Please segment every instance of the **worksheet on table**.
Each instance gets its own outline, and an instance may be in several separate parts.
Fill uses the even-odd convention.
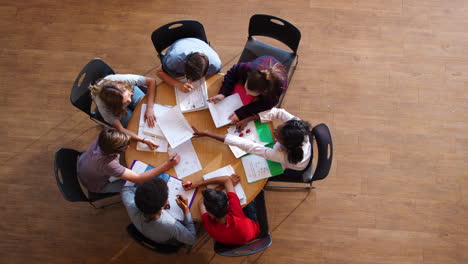
[[[191,139],[193,136],[194,131],[193,130],[186,120],[178,106],[176,106],[169,109],[166,114],[158,118],[158,122],[160,127],[163,132],[166,139],[172,148],[175,148],[181,144]]]
[[[182,113],[190,112],[195,111],[202,110],[208,108],[208,101],[207,103],[208,98],[207,87],[206,83],[205,78],[199,80],[191,83],[193,87],[191,91],[186,93],[182,91],[175,87],[174,86],[177,104],[180,108]],[[177,79],[183,82],[187,82],[186,77],[182,77]]]
[[[179,179],[181,179],[198,171],[203,170],[201,165],[197,154],[190,139],[175,148],[170,148],[168,151],[169,155],[179,154],[180,160],[178,164],[174,168]]]
[[[241,99],[239,94],[234,94],[225,98],[221,101],[215,104],[213,103],[209,103],[208,106],[213,120],[216,127],[217,128],[221,127],[230,123],[230,121],[228,118],[234,111],[243,106]]]
[[[272,176],[266,159],[262,157],[255,155],[250,154],[252,155],[243,156],[241,159],[247,179],[248,183],[250,183],[258,181]]]
[[[151,136],[160,138],[165,139],[165,137],[162,131],[159,126],[158,122],[158,118],[164,115],[171,107],[169,106],[162,105],[158,104],[154,104],[153,107],[154,114],[156,118],[156,123],[151,129],[148,125],[144,120],[144,114],[146,111],[147,104],[143,104],[142,106],[141,113],[142,113],[140,119],[140,127],[141,127],[143,123],[143,134]]]
[[[189,204],[186,205],[190,208],[192,204],[194,198],[196,194],[197,188],[188,191],[184,190],[182,184],[182,180],[175,178],[171,176],[167,182],[168,190],[168,200],[170,205],[170,209],[166,209],[173,217],[183,222],[184,217],[184,213],[182,209],[178,206],[176,200],[178,195],[184,195],[188,200]]]
[[[159,146],[159,147],[154,150],[151,150],[148,145],[142,142],[138,142],[136,148],[138,151],[159,152],[167,152],[168,144],[167,140],[164,139],[164,138],[152,136],[144,133],[145,126],[147,126],[146,122],[144,120],[144,114],[146,110],[146,104],[143,104],[142,107],[140,115],[140,119],[139,123],[138,134],[139,137],[153,141],[155,144]],[[156,124],[154,128],[158,127],[159,130],[159,126]],[[156,104],[155,107],[157,106]]]

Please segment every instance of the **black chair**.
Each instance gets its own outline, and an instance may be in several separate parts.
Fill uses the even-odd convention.
[[[247,62],[252,61],[259,57],[268,55],[274,57],[284,65],[288,74],[288,85],[291,81],[298,62],[297,50],[301,39],[301,33],[294,25],[283,19],[274,16],[262,14],[255,14],[250,18],[248,39],[238,62]],[[260,36],[272,38],[281,42],[291,49],[291,51],[276,47],[270,45],[253,37],[254,36]],[[277,105],[280,106],[285,94],[284,92]]]
[[[78,158],[81,153],[73,149],[61,148],[55,152],[54,168],[56,181],[60,191],[65,199],[72,202],[85,201],[90,203],[94,208],[102,208],[120,202],[119,201],[99,207],[94,204],[96,201],[111,197],[120,194],[118,193],[98,193],[88,192],[88,196],[85,195],[81,187],[77,177],[77,164]]]
[[[260,234],[258,238],[247,243],[243,245],[237,246],[228,245],[217,242],[215,242],[214,247],[214,251],[219,255],[231,257],[244,256],[257,253],[269,247],[272,243],[272,239],[269,230],[268,222],[267,213],[263,189],[255,199],[257,218],[259,222],[260,228]]]
[[[333,154],[333,146],[330,131],[327,125],[323,124],[319,124],[312,129],[311,134],[311,147],[313,150],[313,138],[317,142],[318,158],[317,165],[314,173],[312,164],[313,154],[307,168],[303,171],[302,175],[288,175],[288,169],[283,174],[270,178],[266,187],[267,188],[301,188],[310,189],[314,188],[312,185],[313,181],[322,180],[328,176],[332,164]],[[299,186],[292,186],[270,185],[273,182],[304,183],[309,184],[305,187]]]
[[[71,103],[76,107],[87,114],[90,118],[92,120],[102,125],[111,127],[111,125],[104,121],[104,120],[96,107],[94,110],[91,109],[92,105],[92,99],[89,88],[89,84],[95,84],[95,82],[104,77],[111,74],[115,73],[112,68],[99,58],[95,58],[88,62],[84,67],[78,75],[74,82],[71,93],[70,98]]]
[[[170,46],[176,41],[183,38],[197,38],[209,44],[205,32],[203,25],[199,22],[194,20],[182,20],[178,21],[172,22],[160,27],[153,32],[151,36],[152,41],[160,59],[164,56],[163,51]]]
[[[127,231],[130,236],[138,243],[146,248],[161,254],[176,254],[183,245],[178,246],[170,245],[166,245],[157,243],[151,240],[146,237],[135,227],[133,223],[132,223],[127,226]]]

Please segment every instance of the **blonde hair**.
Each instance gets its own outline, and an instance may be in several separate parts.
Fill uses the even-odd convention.
[[[99,97],[115,116],[119,118],[126,114],[127,112],[126,106],[122,104],[123,97],[123,93],[128,90],[133,95],[133,88],[128,82],[104,80],[99,80],[96,84],[90,85],[89,88],[93,97]]]

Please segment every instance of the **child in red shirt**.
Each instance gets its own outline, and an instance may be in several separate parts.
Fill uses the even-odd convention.
[[[192,183],[188,182],[184,183],[184,188],[190,189],[205,185],[216,183],[223,184],[226,189],[227,195],[224,192],[207,188],[202,192],[204,199],[200,201],[199,206],[202,217],[203,224],[206,231],[218,242],[231,245],[242,245],[258,237],[260,230],[258,222],[252,220],[245,216],[238,197],[234,191],[234,185],[239,182],[239,176],[234,174],[230,176],[213,178],[208,180]]]

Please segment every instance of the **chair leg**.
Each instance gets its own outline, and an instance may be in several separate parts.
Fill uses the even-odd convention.
[[[315,187],[311,186],[286,186],[272,185],[268,185],[263,188],[266,189],[281,188],[286,189],[315,189]]]
[[[298,186],[276,185],[265,185],[264,189],[282,188],[285,189],[308,189],[306,190],[316,189],[314,188],[316,187],[312,186],[313,181],[311,181],[308,186]]]

